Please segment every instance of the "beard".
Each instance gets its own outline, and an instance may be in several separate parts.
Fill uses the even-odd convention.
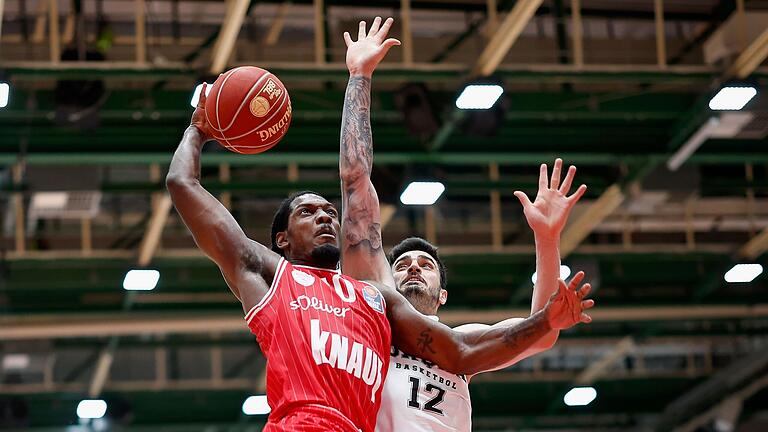
[[[311,258],[317,263],[319,267],[326,268],[336,268],[340,259],[340,249],[334,244],[324,244],[314,248],[310,254]]]
[[[429,288],[419,283],[406,283],[399,288],[398,290],[409,302],[416,309],[423,314],[428,315],[435,315],[439,307],[439,292],[435,293],[431,292]]]

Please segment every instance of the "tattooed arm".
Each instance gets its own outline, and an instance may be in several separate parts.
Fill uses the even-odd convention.
[[[587,284],[577,291],[581,279],[575,277],[568,286],[560,279],[558,290],[549,300],[544,308],[525,319],[511,320],[488,327],[463,331],[456,331],[417,312],[404,297],[391,288],[381,287],[387,302],[387,312],[393,332],[393,344],[403,351],[435,363],[443,369],[453,373],[471,375],[504,367],[510,359],[521,356],[542,337],[552,330],[562,330],[573,326],[581,322],[587,323],[592,319],[583,311],[595,305],[593,301],[584,299],[591,287]]]
[[[361,21],[357,41],[352,41],[348,33],[344,34],[347,49],[347,64],[351,74],[345,96],[341,131],[339,169],[342,185],[342,271],[355,279],[375,281],[390,286],[395,286],[382,244],[381,233],[380,205],[376,191],[370,179],[373,159],[373,146],[370,117],[370,94],[372,72],[391,47],[400,43],[394,39],[385,39],[393,21],[389,17],[380,28],[381,19],[377,17],[366,35],[365,22]]]

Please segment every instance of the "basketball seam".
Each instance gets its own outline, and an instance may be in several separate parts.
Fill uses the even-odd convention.
[[[215,100],[214,109],[216,113],[217,126],[212,129],[218,130],[220,126],[220,122],[218,112],[218,108],[219,98],[223,84],[222,82],[222,86],[219,86],[215,96]],[[209,113],[206,108],[206,119],[208,120],[208,124],[212,126],[212,123],[209,117]],[[225,75],[224,82],[228,77],[234,70],[229,71],[224,74]],[[214,84],[215,86],[215,81]]]
[[[271,116],[256,127],[248,131],[237,136],[232,137],[228,138],[232,140],[239,139],[252,133],[258,130],[264,126],[264,124],[268,123],[278,114],[285,104],[287,99],[287,95],[283,98],[282,102],[278,108],[274,110],[274,112]],[[292,113],[291,116],[292,119]]]
[[[261,77],[253,84],[251,88],[242,100],[239,107],[235,112],[232,118],[230,124],[226,128],[220,129],[221,132],[228,131],[234,124],[237,118],[245,105],[250,98],[255,89],[260,85],[261,81],[267,78],[273,74],[270,73],[266,73]],[[222,91],[224,87],[224,83],[222,83]]]

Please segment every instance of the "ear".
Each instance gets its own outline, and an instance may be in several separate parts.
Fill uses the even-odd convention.
[[[288,248],[289,244],[287,237],[287,231],[281,231],[276,234],[276,244],[280,249],[284,250]]]
[[[441,289],[440,292],[439,297],[439,301],[441,305],[444,305],[446,303],[447,299],[448,293],[445,289]]]

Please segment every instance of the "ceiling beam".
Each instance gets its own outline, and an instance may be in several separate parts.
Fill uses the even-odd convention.
[[[447,166],[464,166],[471,165],[486,166],[494,161],[501,166],[535,166],[543,160],[552,160],[556,157],[561,157],[574,165],[585,166],[612,166],[623,163],[633,165],[653,162],[660,163],[670,158],[668,154],[658,153],[635,156],[612,153],[602,153],[504,152],[452,153],[395,152],[391,153],[377,153],[375,163],[379,165],[428,164]],[[149,153],[28,153],[25,157],[26,166],[39,165],[59,166],[76,165],[146,165],[152,163],[169,164],[173,154],[167,152]],[[217,166],[222,163],[229,163],[232,167],[241,166],[285,166],[294,161],[300,166],[331,167],[338,164],[338,153],[324,152],[313,153],[269,152],[254,158],[244,158],[237,154],[221,153],[211,153],[201,160],[202,166]],[[768,163],[768,153],[762,152],[745,153],[693,154],[687,164],[742,165],[746,163]],[[18,159],[17,153],[0,153],[0,165],[13,165]]]
[[[768,250],[768,227],[761,232],[746,243],[739,251],[740,256],[750,260],[754,260]]]
[[[211,75],[217,75],[223,72],[233,51],[238,34],[248,11],[250,0],[227,0],[227,9],[217,41],[216,41],[212,51],[213,56],[210,71]]]
[[[620,185],[614,183],[604,191],[601,196],[584,211],[578,218],[568,225],[562,235],[561,246],[561,256],[564,258],[574,251],[578,246],[602,221],[616,210],[625,199],[625,195]]]
[[[727,79],[733,77],[743,79],[751,75],[757,68],[768,56],[768,29],[766,29],[744,49],[727,71],[726,75]]]
[[[600,359],[592,363],[583,371],[579,375],[574,381],[575,385],[582,386],[586,386],[590,385],[601,377],[615,362],[629,353],[636,347],[633,336],[626,336],[613,347],[613,349],[604,354]]]
[[[185,334],[205,334],[215,332],[247,331],[241,316],[237,314],[209,314],[197,312],[191,313],[168,314],[126,312],[122,313],[70,315],[64,322],[59,315],[26,317],[22,316],[7,316],[0,318],[0,340],[41,339],[141,335],[174,333]],[[591,315],[595,322],[672,321],[715,319],[744,319],[768,317],[768,304],[749,305],[666,306],[652,307],[607,307],[595,309]],[[476,310],[470,309],[452,309],[441,312],[441,321],[449,325],[457,325],[469,322],[493,323],[515,316],[528,316],[530,311],[524,308],[514,309]]]
[[[140,267],[145,267],[149,264],[158,248],[163,229],[165,227],[172,205],[170,197],[167,193],[157,194],[161,195],[155,199],[151,217],[148,223],[146,231],[140,244],[138,258],[137,262]]]
[[[498,29],[490,40],[481,54],[472,70],[471,74],[475,76],[487,76],[492,74],[502,61],[516,41],[541,4],[543,0],[519,0],[498,27]]]
[[[273,46],[277,44],[285,24],[285,18],[292,4],[292,0],[287,0],[282,4],[280,5],[278,10],[270,25],[265,41],[265,46]]]

